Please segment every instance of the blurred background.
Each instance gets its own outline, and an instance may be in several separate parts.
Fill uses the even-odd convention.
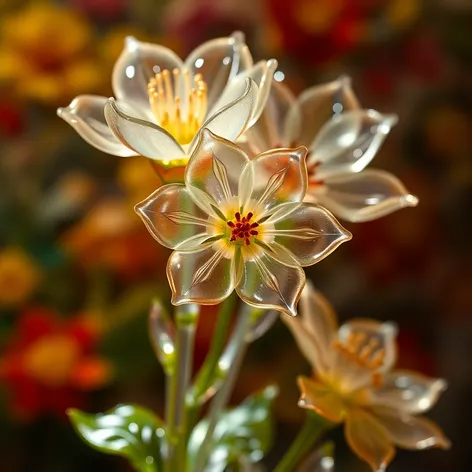
[[[399,324],[400,366],[447,378],[450,387],[430,416],[439,422],[453,442],[452,451],[399,452],[389,471],[467,471],[472,460],[469,441],[472,418],[472,250],[472,0],[457,0],[167,0],[79,0],[47,1],[1,0],[0,7],[0,468],[1,472],[127,471],[125,462],[93,451],[78,440],[63,412],[72,405],[93,412],[103,411],[122,401],[140,403],[163,413],[163,375],[148,340],[146,317],[151,297],[158,295],[170,299],[164,268],[169,253],[152,239],[131,208],[162,183],[146,160],[106,156],[85,143],[56,113],[57,106],[65,106],[78,94],[112,95],[109,76],[127,35],[169,46],[183,57],[201,42],[242,29],[256,60],[275,56],[288,84],[297,92],[347,73],[353,78],[354,89],[364,107],[399,114],[399,122],[376,157],[374,166],[394,172],[421,201],[416,209],[406,209],[372,223],[346,225],[354,235],[353,241],[307,271],[317,286],[332,301],[342,319],[367,316]],[[280,323],[252,345],[233,398],[236,403],[254,390],[276,381],[281,391],[276,406],[278,441],[266,462],[268,471],[295,434],[304,414],[296,405],[298,394],[295,378],[309,369],[284,326]],[[203,361],[212,331],[216,310],[209,309],[201,317],[196,346],[196,365]],[[338,471],[368,471],[346,448],[341,431],[335,431]]]

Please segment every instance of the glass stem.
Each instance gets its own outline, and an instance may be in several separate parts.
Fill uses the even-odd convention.
[[[310,451],[314,444],[321,439],[324,434],[337,425],[326,420],[315,413],[310,411],[307,415],[304,425],[292,443],[289,449],[283,457],[281,461],[274,470],[274,472],[293,472],[299,464]]]
[[[169,439],[169,445],[167,465],[168,472],[181,472],[185,470],[186,457],[187,419],[186,398],[192,374],[195,333],[200,306],[196,304],[187,304],[177,308],[175,318],[177,331],[175,344],[176,354],[175,369],[169,383],[166,393],[166,414],[167,432]]]
[[[231,366],[227,366],[228,373],[220,389],[215,395],[210,405],[208,415],[208,428],[204,439],[197,455],[194,467],[194,472],[203,472],[207,462],[212,445],[214,431],[221,413],[227,405],[232,392],[246,351],[247,345],[246,337],[251,324],[251,313],[252,309],[245,303],[240,311],[236,325],[230,341],[230,345],[236,352]]]

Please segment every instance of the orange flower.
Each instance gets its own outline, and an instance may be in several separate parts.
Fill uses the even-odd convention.
[[[33,418],[43,413],[63,414],[68,407],[79,406],[83,400],[82,392],[102,388],[112,380],[113,368],[109,361],[99,356],[95,351],[102,332],[92,315],[83,313],[74,316],[65,321],[48,308],[36,307],[25,310],[18,319],[16,332],[9,342],[3,354],[0,364],[0,378],[7,386],[12,393],[13,411],[24,418]]]
[[[84,218],[64,235],[61,242],[66,251],[75,255],[84,267],[102,267],[113,271],[125,279],[135,278],[150,273],[160,266],[159,262],[162,253],[148,236],[147,232],[126,202],[118,198],[109,198],[98,202]],[[153,174],[152,168],[148,166],[149,172]]]
[[[302,352],[310,362],[314,371],[314,378],[299,377],[298,383],[302,393],[298,406],[313,410],[334,423],[345,423],[345,437],[351,449],[377,472],[383,471],[394,457],[395,445],[409,449],[423,449],[431,447],[449,448],[450,443],[438,426],[431,421],[418,415],[430,409],[446,386],[445,380],[429,378],[416,372],[401,370],[392,370],[396,360],[396,328],[391,324],[368,319],[353,320],[339,327],[332,307],[323,296],[308,285],[301,298],[301,316],[296,318],[283,317],[284,322],[289,326]]]
[[[69,99],[79,93],[96,91],[105,76],[100,73],[100,62],[90,51],[93,34],[91,26],[86,20],[73,11],[49,3],[39,2],[30,5],[2,19],[1,31],[2,43],[0,50],[0,82],[8,85],[22,98],[49,104],[55,104],[59,101]]]
[[[19,248],[9,247],[0,251],[0,307],[13,307],[21,304],[29,298],[37,288],[41,280],[41,272],[35,261]]]

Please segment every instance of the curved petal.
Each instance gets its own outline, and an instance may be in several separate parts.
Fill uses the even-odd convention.
[[[207,215],[194,203],[188,190],[183,184],[169,184],[160,188],[143,201],[135,206],[136,213],[140,216],[150,233],[159,243],[169,248],[184,251],[194,251],[202,249],[205,240],[215,235],[208,229],[211,225]]]
[[[319,203],[341,218],[353,222],[364,222],[376,219],[389,214],[402,208],[416,206],[419,199],[409,193],[398,178],[387,172],[375,169],[367,169],[359,173],[334,176],[325,180],[325,185],[314,187],[313,195]]]
[[[446,449],[450,449],[450,442],[439,427],[433,422],[426,418],[413,416],[406,414],[401,415],[395,410],[384,408],[375,408],[374,411],[377,420],[386,430],[392,442],[403,448],[417,450],[435,447]]]
[[[245,42],[244,34],[240,32],[235,32],[230,36],[211,40],[204,43],[191,52],[185,62],[184,67],[188,68],[193,74],[201,74],[203,79],[207,85],[208,91],[208,106],[210,110],[223,92],[228,82],[232,80],[237,74],[249,68],[253,65],[252,56]]]
[[[240,95],[240,90],[249,78],[256,83],[258,91],[250,119],[249,126],[255,123],[261,114],[266,104],[271,86],[273,75],[277,66],[277,61],[273,59],[266,61],[260,61],[254,66],[239,74],[229,82],[225,90],[217,102],[213,105],[211,113],[213,114],[233,101]]]
[[[338,341],[345,345],[349,343],[353,337],[361,341],[356,344],[354,354],[363,356],[367,360],[379,357],[378,371],[385,373],[392,369],[396,361],[397,355],[396,337],[397,333],[397,328],[393,323],[387,322],[383,323],[369,319],[352,319],[341,326],[338,332]],[[374,346],[368,358],[366,357],[365,346]]]
[[[288,202],[301,202],[305,195],[307,187],[307,172],[305,159],[307,150],[303,146],[295,149],[282,149],[269,151],[258,155],[252,161],[254,168],[254,174],[257,178],[255,184],[252,195],[252,199],[258,201],[266,210],[275,211],[278,205]]]
[[[356,110],[336,116],[323,127],[314,141],[310,146],[310,164],[321,163],[316,169],[317,179],[324,180],[331,175],[359,172],[363,170],[372,160],[391,129],[398,119],[393,115],[383,115],[373,110]]]
[[[104,107],[107,101],[106,97],[90,95],[77,96],[67,107],[57,109],[57,114],[74,128],[81,137],[87,142],[96,148],[106,153],[123,157],[134,156],[138,154],[126,146],[119,140],[115,136],[108,126],[104,113]]]
[[[207,129],[203,129],[200,135],[198,143],[189,160],[185,172],[185,181],[191,193],[194,187],[211,196],[219,204],[230,201],[238,196],[239,180],[246,167],[250,163],[249,159],[243,151],[231,142],[216,136]],[[195,196],[195,201],[198,201],[198,196]],[[225,209],[221,208],[224,214]]]
[[[405,370],[395,370],[385,376],[381,387],[374,389],[370,392],[370,401],[375,404],[385,405],[408,413],[415,414],[425,412],[434,406],[442,392],[447,388],[447,384],[445,380],[438,378],[431,378],[416,372]]]
[[[331,362],[332,340],[336,337],[338,326],[336,315],[332,307],[324,296],[319,291],[315,290],[311,281],[307,280],[307,283],[302,293],[299,306],[300,316],[293,318],[284,317],[283,321],[288,325],[295,337],[298,345],[309,361],[317,374],[322,377],[328,372]]]
[[[198,303],[204,305],[211,305],[218,304],[229,296],[234,289],[233,264],[233,259],[225,257],[226,251],[222,246],[216,244],[211,247],[195,252],[173,252],[167,264],[167,275],[172,292],[172,304],[179,305],[190,303]]]
[[[153,116],[149,100],[147,86],[151,77],[162,70],[166,69],[171,70],[182,67],[182,61],[174,52],[167,48],[159,45],[141,42],[133,37],[127,37],[125,41],[125,47],[115,65],[112,74],[112,85],[115,97],[125,100],[133,104],[147,114],[148,119],[152,120]]]
[[[109,99],[105,106],[105,118],[110,128],[118,139],[139,154],[154,160],[165,161],[180,158],[186,155],[183,149],[167,131],[153,123],[131,117],[122,111],[115,100]]]
[[[348,412],[346,419],[345,434],[347,442],[352,451],[361,459],[367,462],[375,472],[384,472],[395,455],[395,449],[385,428],[369,413],[361,409],[353,409]]]
[[[312,87],[304,91],[299,97],[287,116],[285,124],[287,142],[291,145],[304,145],[309,147],[316,137],[320,130],[333,116],[353,110],[359,109],[359,103],[352,90],[351,85],[351,81],[349,77],[344,76],[332,82]]]
[[[312,265],[322,260],[332,252],[341,244],[351,239],[352,237],[351,233],[341,226],[333,216],[326,210],[323,207],[306,203],[300,206],[289,214],[287,218],[280,219],[274,223],[274,228],[264,233],[272,235],[275,241],[290,251],[301,266],[307,266]]]
[[[277,261],[271,257],[263,253],[259,254],[255,251],[252,258],[244,261],[244,268],[240,283],[236,288],[238,294],[244,302],[252,306],[260,308],[277,310],[292,316],[296,316],[296,307],[305,283],[305,276],[304,271],[300,268],[289,267]]]
[[[298,404],[300,407],[313,410],[320,415],[333,422],[338,423],[343,421],[346,413],[342,398],[323,384],[302,376],[297,378],[297,382],[301,392],[301,396]]]
[[[295,102],[295,98],[290,89],[286,85],[273,80],[270,90],[266,105],[256,123],[247,130],[245,134],[248,140],[248,143],[252,151],[256,154],[272,149],[289,146],[290,144],[285,137],[285,120],[287,115]]]
[[[214,114],[210,115],[201,128],[205,128],[217,135],[227,140],[234,141],[246,128],[251,117],[256,104],[258,92],[256,83],[250,79],[246,79],[244,83],[244,88],[239,90],[240,94],[232,101],[219,110]],[[198,133],[188,148],[192,150],[197,143],[199,138]]]

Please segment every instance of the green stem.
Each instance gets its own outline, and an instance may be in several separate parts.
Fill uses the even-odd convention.
[[[336,424],[328,421],[313,412],[308,412],[303,428],[299,432],[281,461],[274,470],[274,472],[293,472],[296,468],[296,467],[307,454],[316,442],[329,430],[336,426]]]
[[[199,403],[200,398],[204,395],[211,386],[217,371],[218,363],[226,343],[226,338],[230,325],[236,299],[235,293],[224,301],[221,306],[219,312],[216,326],[212,338],[210,348],[206,357],[204,363],[196,377],[189,401],[192,407],[196,407]]]
[[[235,354],[231,366],[227,366],[228,372],[223,384],[213,399],[208,412],[208,428],[204,439],[201,445],[195,461],[194,472],[203,472],[209,457],[213,441],[213,434],[219,418],[223,410],[227,404],[234,387],[247,347],[246,337],[251,324],[251,307],[245,304],[239,314],[237,324],[232,335],[230,342],[231,349],[235,349]]]
[[[175,317],[177,330],[175,343],[176,357],[175,368],[171,377],[166,394],[166,412],[167,432],[169,439],[168,459],[166,463],[168,472],[179,472],[184,471],[185,466],[187,427],[187,420],[186,397],[191,378],[193,358],[195,332],[199,311],[199,305],[189,304],[177,308]]]

